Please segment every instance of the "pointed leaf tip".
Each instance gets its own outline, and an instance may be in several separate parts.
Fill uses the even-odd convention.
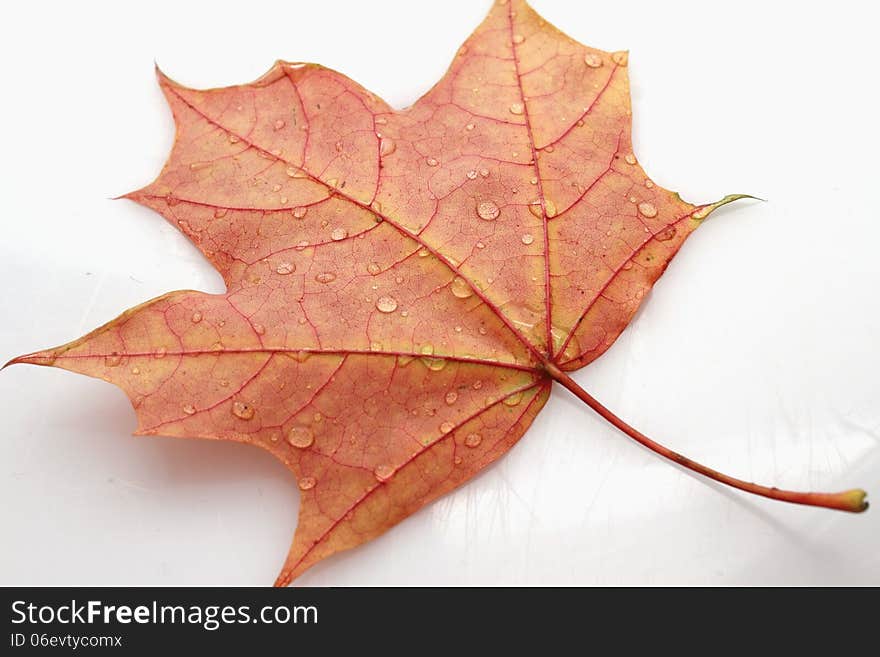
[[[692,213],[691,218],[698,220],[702,220],[708,217],[714,211],[721,207],[739,200],[746,199],[750,199],[765,202],[767,200],[748,194],[729,194],[718,201],[700,206]]]

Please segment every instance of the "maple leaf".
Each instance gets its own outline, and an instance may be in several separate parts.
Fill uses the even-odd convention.
[[[459,51],[447,74],[412,107],[399,112],[343,75],[315,64],[278,63],[252,84],[207,90],[190,89],[158,74],[178,128],[169,161],[153,184],[126,196],[159,212],[186,234],[221,273],[228,289],[224,295],[178,290],[141,305],[74,342],[11,361],[59,367],[108,380],[125,390],[138,414],[137,434],[233,440],[260,446],[282,460],[298,479],[301,498],[298,528],[277,583],[283,586],[319,560],[377,536],[424,505],[470,479],[516,444],[546,401],[555,380],[625,433],[664,457],[734,487],[776,499],[853,511],[867,508],[861,489],[832,494],[781,491],[727,477],[657,444],[619,419],[575,383],[567,373],[593,361],[614,343],[682,243],[713,210],[742,196],[695,206],[649,180],[632,151],[627,55],[583,47],[543,20],[523,0],[499,1]]]

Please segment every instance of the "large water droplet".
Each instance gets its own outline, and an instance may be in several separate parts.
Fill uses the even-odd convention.
[[[490,221],[497,219],[500,214],[500,210],[494,201],[486,201],[481,201],[476,208],[478,216],[483,220]]]
[[[587,53],[584,58],[586,65],[592,68],[600,68],[603,64],[603,59],[598,55],[594,53]]]
[[[380,141],[380,147],[379,145],[380,155],[383,157],[387,156],[393,153],[396,149],[396,142],[392,139],[387,137],[383,137]]]
[[[292,446],[299,449],[305,449],[311,446],[314,442],[314,435],[311,429],[306,426],[298,425],[291,428],[288,434],[287,439],[288,443]]]
[[[451,284],[451,290],[454,296],[458,298],[465,299],[471,297],[473,294],[473,290],[466,280],[456,275]]]
[[[387,313],[393,313],[398,307],[398,302],[393,297],[387,296],[381,296],[376,301],[376,307],[380,312]]]
[[[234,401],[232,407],[232,414],[243,420],[249,420],[253,418],[255,414],[255,410],[253,406],[241,401]]]
[[[638,211],[644,216],[648,218],[652,218],[657,216],[658,212],[657,208],[652,204],[648,202],[643,202],[638,205]]]

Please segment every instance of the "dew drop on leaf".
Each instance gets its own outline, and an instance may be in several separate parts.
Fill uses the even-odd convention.
[[[309,476],[303,476],[298,481],[298,486],[300,490],[305,491],[309,490],[315,487],[318,481],[313,477]]]
[[[584,61],[588,67],[593,68],[598,68],[602,66],[603,62],[602,58],[598,55],[594,53],[587,53],[584,58]]]
[[[312,431],[309,427],[301,425],[293,426],[288,433],[287,440],[290,445],[299,449],[305,449],[311,446],[314,442],[314,435]]]
[[[389,465],[385,464],[381,464],[376,466],[374,470],[374,476],[379,482],[383,482],[388,480],[394,473],[394,469]]]
[[[494,201],[480,201],[477,206],[477,213],[480,218],[487,221],[492,221],[498,218],[500,214],[500,210]]]
[[[451,290],[454,296],[458,298],[465,299],[471,297],[473,294],[473,290],[466,280],[456,275],[451,284]]]
[[[381,296],[376,301],[376,307],[380,312],[387,313],[393,313],[398,307],[398,302],[393,297],[387,296]]]
[[[331,239],[334,241],[340,241],[345,239],[348,235],[347,229],[340,227],[336,227],[331,233]]]
[[[249,420],[253,418],[255,414],[255,408],[245,402],[235,401],[232,406],[232,414],[243,420]]]
[[[464,443],[467,447],[471,448],[475,448],[479,446],[482,440],[481,434],[475,433],[471,433],[466,436]]]
[[[336,279],[336,275],[331,272],[320,272],[315,277],[316,282],[324,284],[332,283]]]
[[[652,218],[658,215],[658,211],[654,205],[648,202],[643,202],[638,205],[638,211],[644,216],[648,218]]]

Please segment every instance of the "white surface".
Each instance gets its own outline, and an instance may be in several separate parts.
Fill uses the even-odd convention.
[[[533,0],[538,11],[579,40],[604,49],[630,48],[637,153],[652,178],[696,203],[743,191],[771,200],[721,209],[687,242],[633,323],[610,352],[575,378],[630,423],[692,457],[735,475],[794,489],[866,488],[880,505],[880,299],[878,168],[877,17],[865,2],[801,3],[740,2],[720,16],[719,4],[696,2],[577,2]],[[146,299],[177,288],[221,292],[220,278],[183,236],[152,211],[111,197],[144,185],[158,173],[173,139],[173,123],[153,77],[154,58],[173,78],[193,86],[216,86],[254,80],[278,58],[321,62],[346,73],[401,108],[430,88],[488,7],[488,2],[176,2],[154,0],[149,3],[14,3],[5,9],[0,55],[3,78],[2,199],[0,359],[69,341]],[[300,579],[301,584],[880,584],[880,507],[860,516],[788,506],[721,489],[668,464],[629,442],[559,388],[522,441],[500,464],[369,544],[320,564]],[[270,584],[294,532],[298,494],[292,477],[266,453],[245,446],[163,438],[133,439],[134,413],[120,390],[98,381],[53,369],[17,366],[0,373],[0,526],[0,584]]]

